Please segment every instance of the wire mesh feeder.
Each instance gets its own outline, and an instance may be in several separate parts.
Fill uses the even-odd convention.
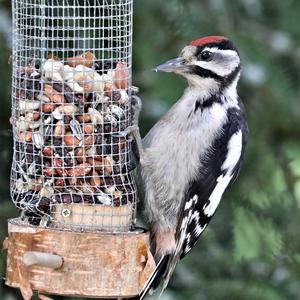
[[[128,296],[136,294],[147,277],[144,268],[149,255],[147,234],[141,231],[116,235],[102,234],[98,232],[127,232],[134,227],[136,204],[135,188],[131,174],[130,142],[119,134],[131,124],[132,11],[132,0],[13,0],[14,41],[13,54],[12,123],[14,134],[14,155],[11,176],[11,195],[14,203],[21,211],[21,218],[9,222],[7,284],[21,288],[23,295],[29,292],[27,288],[58,294],[89,296]],[[105,272],[117,273],[119,278],[104,276]],[[64,272],[52,273],[47,271],[49,267],[53,269],[59,268]],[[117,255],[122,252],[122,259]]]
[[[45,224],[49,219],[53,225],[71,224],[81,228],[116,230],[128,230],[135,210],[136,199],[132,178],[129,172],[130,156],[130,145],[124,137],[117,137],[117,133],[123,131],[130,123],[132,23],[132,1],[92,1],[32,0],[22,1],[14,0],[14,18],[15,30],[14,51],[12,124],[14,128],[14,157],[12,169],[11,194],[15,205],[23,211],[23,215],[32,224],[40,224],[41,218]]]

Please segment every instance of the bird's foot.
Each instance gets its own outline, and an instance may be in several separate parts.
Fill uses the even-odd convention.
[[[135,132],[139,132],[139,127],[135,125],[133,125],[128,127],[123,131],[115,133],[113,133],[113,137],[125,138],[129,138],[129,141],[132,141],[135,135]]]
[[[131,101],[131,107],[133,112],[133,116],[132,121],[133,126],[138,126],[138,124],[140,113],[142,109],[142,103],[141,99],[137,95],[133,95]]]

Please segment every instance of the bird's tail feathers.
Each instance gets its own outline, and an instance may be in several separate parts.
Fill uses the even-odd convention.
[[[141,293],[137,299],[139,300],[143,300],[145,296],[149,293],[151,295],[159,285],[166,272],[168,264],[170,257],[170,255],[166,255],[161,258],[152,274],[148,280],[143,288]]]
[[[164,291],[167,287],[173,273],[177,264],[180,259],[180,257],[172,255],[172,256],[169,257],[168,262],[166,266],[165,271],[163,275],[163,279],[161,280],[162,284],[162,287],[160,292],[159,297],[163,294]]]
[[[173,273],[178,262],[181,258],[182,253],[182,249],[187,233],[188,227],[191,221],[192,215],[193,212],[198,199],[194,197],[194,198],[190,199],[190,203],[187,203],[184,210],[183,215],[178,227],[179,227],[175,252],[171,255],[170,255],[164,276],[162,289],[160,295],[160,297],[166,288]]]
[[[181,257],[183,244],[186,237],[187,230],[189,225],[191,221],[193,211],[198,199],[196,196],[187,203],[182,217],[179,224],[179,231],[177,236],[177,240],[175,252],[171,254],[163,256],[158,263],[154,271],[146,283],[141,293],[138,298],[134,298],[133,300],[143,300],[148,293],[152,294],[157,287],[162,283],[162,289],[159,296],[160,297],[166,288],[177,264]]]

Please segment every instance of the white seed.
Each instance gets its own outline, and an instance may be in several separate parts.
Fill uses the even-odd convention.
[[[64,80],[67,81],[73,81],[75,69],[74,68],[67,65],[64,65],[62,75]]]
[[[31,122],[27,120],[26,119],[24,116],[20,116],[20,117],[16,122],[16,127],[21,131],[27,131],[29,128]]]
[[[63,117],[60,111],[59,107],[55,108],[55,109],[52,113],[53,117],[58,120],[62,120]]]
[[[105,88],[105,85],[103,81],[97,81],[99,80],[92,82],[94,83],[93,86],[93,91],[99,93],[103,93]]]
[[[45,186],[40,190],[39,195],[41,197],[49,197],[53,195],[54,193],[54,189],[51,187],[49,186]]]
[[[111,113],[116,115],[119,119],[120,118],[125,114],[124,110],[120,107],[116,105],[110,105],[110,109]]]
[[[87,67],[83,65],[77,65],[75,68],[75,73],[81,72],[88,76],[95,81],[103,81],[102,75],[101,75],[91,68]]]
[[[62,62],[55,60],[50,58],[49,60],[48,58],[44,64],[44,66],[43,68],[45,72],[58,72],[63,70],[64,64],[63,66]]]
[[[104,83],[103,75],[101,75],[95,71],[94,71],[92,75],[92,78],[95,80],[93,81],[102,82]]]
[[[75,189],[71,188],[67,188],[64,190],[68,193],[73,194],[78,193],[83,194],[82,191]]]
[[[15,186],[17,190],[17,191],[21,192],[25,192],[23,191],[27,189],[25,189],[25,184],[21,178],[20,178],[16,181]]]
[[[39,121],[35,122],[30,122],[29,127],[29,128],[33,129],[37,129],[41,126],[41,122]]]
[[[96,196],[96,197],[98,200],[100,202],[105,205],[111,205],[112,203],[112,201],[111,197],[110,197],[106,194],[102,192],[101,194]]]
[[[114,116],[110,115],[106,115],[105,120],[110,122],[113,126],[117,126],[118,125],[118,121]]]
[[[102,113],[95,109],[91,108],[89,108],[88,111],[89,115],[90,113],[91,120],[93,124],[99,124],[103,123],[103,118]]]
[[[52,120],[51,116],[48,116],[44,121],[45,126],[46,125],[50,124]]]
[[[127,104],[129,101],[129,97],[126,91],[124,90],[120,90],[121,97],[120,99],[120,103],[125,104]]]
[[[40,227],[47,227],[50,220],[50,217],[46,215],[42,217],[39,224]],[[45,300],[49,297],[43,299],[45,299]],[[50,298],[49,298],[50,300],[52,299]]]
[[[68,152],[71,157],[74,156],[75,156],[75,150],[71,151]]]
[[[103,158],[104,168],[104,172],[107,174],[111,174],[113,170],[113,168],[114,162],[112,157],[111,156],[107,156]]]
[[[61,136],[65,134],[65,129],[64,122],[61,120],[59,120],[56,124],[54,128],[53,135],[54,137],[58,138],[63,137]]]
[[[100,104],[101,104],[105,103],[109,101],[109,97],[104,96],[104,93],[97,93],[96,95],[96,99],[94,104],[92,105],[95,107],[96,107]]]
[[[83,90],[87,92],[92,92],[93,90],[93,80],[90,76],[89,74],[82,72],[76,72],[74,75],[74,79],[72,80],[76,82],[85,89]]]
[[[103,74],[102,76],[92,69],[82,65],[77,65],[75,69],[75,75],[73,76],[75,81],[83,82],[85,83],[89,83],[89,82],[93,84],[93,91],[96,92],[103,92],[104,90],[105,85],[105,81],[103,78]]]
[[[41,74],[35,70],[34,72],[30,74],[31,77],[35,77]]]
[[[60,73],[56,72],[54,73],[52,73],[50,78],[54,81],[57,81],[62,82],[63,80],[63,79]],[[48,78],[46,75],[44,76],[47,78]]]
[[[96,72],[91,68],[87,67],[83,65],[77,65],[75,68],[75,72],[83,72],[87,74],[92,74]]]
[[[97,155],[97,150],[95,146],[93,146],[87,150],[86,151],[86,156],[88,156],[95,157],[93,156]]]
[[[106,187],[104,191],[106,194],[113,194],[115,191],[116,190],[114,186],[108,186],[110,187]]]
[[[86,87],[87,91],[90,92],[92,91],[90,89],[95,92],[103,93],[105,88],[105,78],[94,70],[85,66],[81,65],[77,65],[75,69],[73,70],[75,71],[72,78],[68,79],[71,83],[75,81],[76,82],[80,84],[78,85],[83,85],[89,86],[90,84],[90,87]]]
[[[35,145],[36,148],[41,149],[44,144],[44,142],[42,134],[38,132],[34,132],[32,136],[32,140],[34,145]]]
[[[73,119],[70,122],[70,126],[72,131],[74,135],[74,136],[80,140],[84,139],[83,138],[83,132],[82,128],[80,124],[77,120]]]
[[[62,77],[59,73],[63,70],[63,66],[62,62],[54,60],[55,59],[48,59],[44,64],[43,68],[45,73],[45,77],[48,78],[49,78],[55,81],[63,81]]]
[[[80,86],[77,82],[73,81],[70,81],[66,82],[66,85],[72,89],[75,93],[80,93],[80,94],[84,92],[84,88]]]
[[[68,105],[60,106],[58,108],[60,111],[61,112],[67,115],[71,115],[78,112],[79,110],[79,109],[76,105],[72,104],[66,104]]]
[[[44,126],[43,135],[45,138],[46,139],[51,138],[52,134],[52,126],[50,125],[46,126]]]
[[[44,184],[45,187],[50,187],[54,182],[54,178],[52,178],[47,180],[46,180]]]
[[[40,94],[36,96],[37,100],[41,101],[43,103],[49,103],[50,101],[50,100],[47,96],[43,94]]]
[[[123,194],[121,191],[115,191],[114,195],[114,199],[115,198],[121,199]]]
[[[53,117],[58,120],[61,120],[63,118],[63,114],[67,115],[71,115],[78,112],[78,110],[79,110],[77,106],[72,104],[68,104],[66,105],[60,106],[55,108],[55,109],[52,113]]]
[[[102,75],[102,80],[106,81],[107,82],[111,82],[112,84],[114,77],[114,72],[111,70],[110,69],[107,73]]]
[[[40,107],[40,103],[39,101],[29,100],[20,100],[19,103],[19,109],[21,113],[29,111],[38,110]]]
[[[34,162],[32,162],[28,168],[27,171],[28,174],[31,175],[35,173],[36,169],[36,163]]]
[[[26,112],[25,119],[26,121],[31,122],[33,121],[34,115],[32,112],[28,112],[27,114]],[[20,118],[21,120],[21,117]]]

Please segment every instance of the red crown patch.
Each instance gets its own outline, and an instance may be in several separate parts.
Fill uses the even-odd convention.
[[[190,44],[190,45],[195,46],[202,46],[206,44],[222,42],[221,41],[227,40],[227,38],[223,36],[207,36],[209,37],[205,37],[195,40],[193,40]]]

